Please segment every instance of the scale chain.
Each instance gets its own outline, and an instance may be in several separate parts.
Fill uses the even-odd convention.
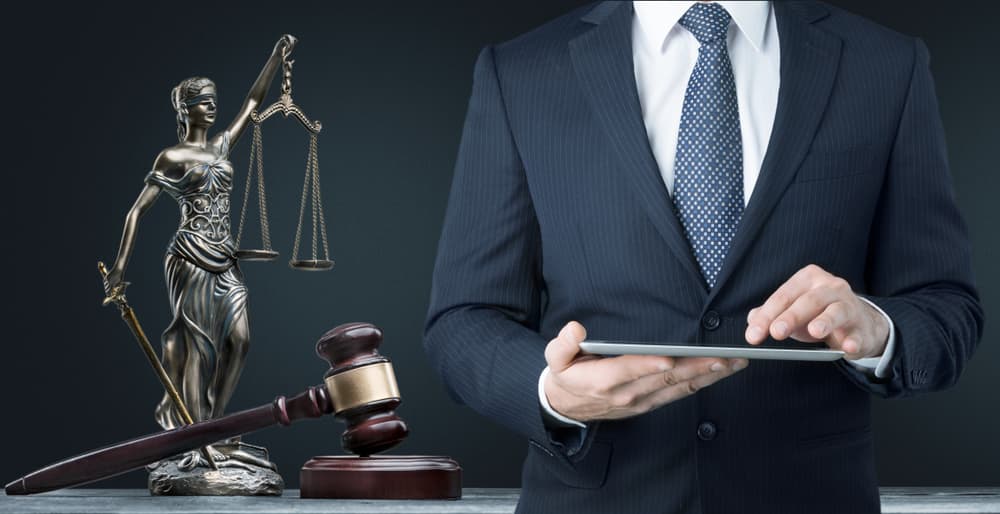
[[[313,219],[312,236],[312,259],[317,261],[318,225],[318,218],[317,198],[318,194],[316,182],[317,178],[316,168],[317,166],[315,149],[316,147],[316,138],[311,138],[310,147],[310,151],[313,156],[313,166],[310,170],[312,185],[312,215]]]
[[[329,261],[329,256],[325,220],[322,203],[318,159],[318,139],[314,137],[312,146],[313,156],[313,182],[314,208],[317,214],[320,229],[319,233],[322,239],[323,250],[324,254],[323,258]],[[317,253],[315,249],[315,236],[314,239],[314,255]],[[316,231],[316,227],[314,227],[314,235]]]
[[[250,189],[252,184],[254,159],[256,152],[257,143],[260,130],[259,124],[254,123],[253,132],[253,136],[251,142],[251,155],[244,192],[239,223],[235,243],[236,248],[240,248],[241,239],[245,221],[248,202]]]
[[[257,151],[258,190],[259,194],[258,198],[262,236],[263,250],[272,251],[270,240],[268,216],[266,203],[265,182],[264,183],[262,156],[262,138],[260,126],[258,123],[254,135],[257,145]]]
[[[307,158],[306,169],[306,174],[304,178],[300,204],[300,210],[293,247],[292,258],[294,260],[298,259],[298,252],[300,244],[304,214],[310,180],[310,175],[314,158],[314,153],[310,151]],[[315,134],[310,134],[310,148],[312,148],[312,143],[315,139]]]
[[[260,217],[263,250],[271,251],[271,245],[269,233],[269,225],[266,201],[266,193],[263,169],[262,131],[260,123],[254,122],[252,139],[251,143],[250,160],[246,183],[240,215],[240,219],[235,242],[237,249],[241,248],[242,234],[245,225],[250,193],[254,179],[256,174],[258,184],[258,205]],[[256,164],[256,173],[254,169]]]

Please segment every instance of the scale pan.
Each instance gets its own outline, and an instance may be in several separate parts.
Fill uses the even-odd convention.
[[[290,267],[301,270],[310,271],[318,271],[329,270],[334,266],[334,262],[331,260],[291,260],[289,263]]]
[[[236,255],[237,259],[245,261],[271,261],[276,260],[279,255],[278,252],[270,250],[237,250]]]

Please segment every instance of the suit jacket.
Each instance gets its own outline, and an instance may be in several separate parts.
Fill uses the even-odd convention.
[[[479,54],[435,268],[425,335],[425,349],[455,399],[529,439],[518,512],[629,513],[880,512],[870,413],[870,397],[901,398],[954,386],[981,337],[983,317],[971,271],[969,239],[954,198],[926,47],[922,43],[835,8],[814,2],[774,3],[781,48],[779,97],[774,127],[760,175],[714,287],[705,286],[651,152],[636,91],[631,53],[631,2],[602,2],[573,11],[511,41],[484,48]],[[630,419],[591,423],[581,450],[571,455],[543,422],[536,389],[546,345],[570,319],[583,323],[590,338],[745,345],[746,314],[798,270],[811,262],[840,277],[893,318],[898,339],[889,377],[875,380],[845,362],[751,361],[748,368],[683,399]]]

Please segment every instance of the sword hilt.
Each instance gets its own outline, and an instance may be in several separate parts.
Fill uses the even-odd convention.
[[[106,296],[102,302],[102,306],[106,306],[114,302],[120,306],[126,306],[125,290],[130,283],[123,281],[112,288],[108,281],[108,271],[106,266],[102,261],[98,261],[97,265],[103,281]]]

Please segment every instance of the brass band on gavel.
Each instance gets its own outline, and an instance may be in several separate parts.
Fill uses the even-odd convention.
[[[391,362],[378,362],[373,364],[365,365],[327,377],[325,381],[328,388],[331,393],[335,415],[354,408],[371,404],[389,399],[401,399]]]

